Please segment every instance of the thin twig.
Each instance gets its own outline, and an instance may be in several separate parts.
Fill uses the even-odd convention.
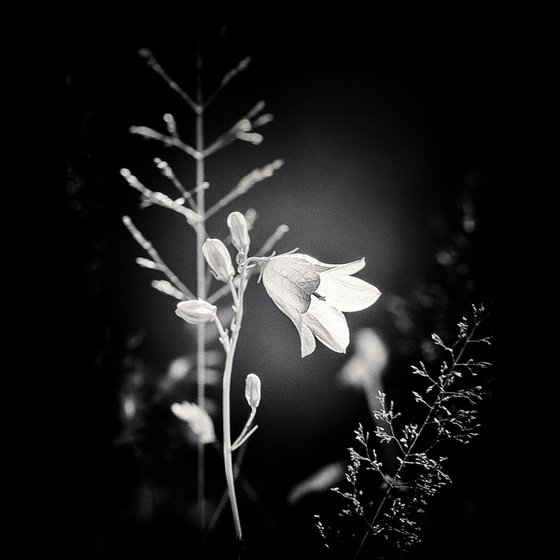
[[[259,425],[256,425],[248,432],[238,441],[232,444],[232,451],[234,451],[239,447],[245,443],[253,433],[257,430],[258,426]]]
[[[280,241],[289,230],[289,226],[285,225],[280,225],[274,232],[266,241],[261,248],[257,251],[256,256],[264,256],[270,252],[274,247],[278,241]]]
[[[238,305],[239,301],[235,286],[232,279],[229,283],[228,281],[228,284],[230,288],[231,293],[234,304],[236,306]]]
[[[151,282],[151,286],[158,291],[176,299],[182,301],[189,299],[184,293],[179,290],[172,284],[166,280],[154,280]]]
[[[219,339],[221,342],[226,352],[229,350],[229,340],[228,335],[223,326],[220,320],[216,314],[216,316],[214,320],[219,332]]]
[[[201,39],[199,35],[198,39],[196,65],[196,95],[197,103],[195,108],[196,116],[195,128],[196,142],[196,185],[201,186],[205,181],[205,165],[203,152],[204,142],[204,118],[202,104],[202,86],[201,69],[202,65],[201,50]],[[197,270],[197,298],[204,300],[206,296],[205,267],[205,261],[202,251],[202,246],[206,238],[205,219],[205,189],[199,189],[196,194],[196,204],[197,212],[201,219],[196,226],[196,242],[197,254],[196,258]],[[206,355],[205,350],[206,326],[203,322],[197,325],[197,405],[205,411],[205,383]],[[197,502],[201,531],[199,540],[202,544],[206,520],[205,503],[205,463],[204,446],[199,442],[197,449]]]
[[[247,57],[239,62],[237,66],[229,71],[222,79],[219,85],[203,104],[204,108],[207,108],[213,101],[216,97],[231,80],[241,72],[246,69],[251,61],[251,57]]]
[[[172,169],[166,161],[158,157],[154,158],[154,162],[163,175],[170,180],[177,189],[181,194],[184,199],[189,203],[189,205],[193,211],[196,211],[196,204],[190,192],[189,193],[178,179]]]
[[[239,486],[248,498],[258,507],[270,526],[277,526],[276,522],[270,515],[263,505],[257,493],[253,487],[244,476],[241,470],[241,467],[248,445],[243,445],[237,455],[235,462],[233,466],[235,483],[239,482]],[[206,539],[210,535],[219,519],[228,500],[228,494],[227,489],[225,489],[208,526],[206,534]],[[218,445],[216,448],[222,455],[222,452]]]
[[[193,226],[196,226],[201,220],[200,214],[179,204],[161,192],[156,192],[149,189],[139,181],[137,177],[132,174],[129,169],[123,168],[120,172],[123,177],[131,187],[138,191],[147,199],[152,203],[175,211],[181,214],[186,218],[188,223]]]
[[[210,144],[203,152],[205,157],[207,157],[224,147],[230,144],[236,140],[235,133],[243,129],[243,124],[258,115],[265,108],[265,101],[260,101],[229,129]],[[253,127],[249,124],[251,128]]]
[[[145,139],[151,139],[162,142],[165,146],[178,148],[198,161],[204,157],[202,150],[196,150],[176,137],[163,134],[149,127],[143,126],[131,126],[128,131],[132,134],[136,134],[141,136]]]
[[[125,216],[121,219],[135,240],[149,255],[153,261],[158,265],[158,269],[162,271],[167,277],[175,288],[176,288],[189,299],[195,299],[194,294],[185,285],[169,268],[161,258],[153,246],[140,232],[132,222],[129,216]]]
[[[197,115],[201,109],[200,104],[195,103],[191,97],[183,90],[178,85],[174,80],[172,80],[157,61],[150,50],[145,48],[143,48],[138,51],[140,56],[146,59],[147,64],[159,75],[163,78],[167,85],[185,100]]]
[[[248,191],[258,183],[272,176],[274,172],[280,168],[284,163],[282,159],[278,159],[273,162],[261,168],[257,168],[247,175],[226,195],[208,210],[205,215],[207,219],[230,203],[235,199]]]
[[[229,285],[224,285],[205,300],[208,301],[208,302],[214,304],[227,294],[231,292],[230,291]]]
[[[240,443],[239,443],[244,437],[252,423],[256,415],[256,408],[252,406],[250,414],[246,422],[244,427],[235,441],[232,445],[232,451],[234,447],[239,447]]]

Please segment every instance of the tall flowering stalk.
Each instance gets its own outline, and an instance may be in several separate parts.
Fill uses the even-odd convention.
[[[133,237],[151,258],[140,258],[136,260],[140,266],[163,273],[166,279],[152,281],[153,288],[180,301],[198,299],[216,302],[228,292],[220,289],[213,294],[208,294],[209,285],[203,248],[207,235],[207,220],[231,202],[248,191],[260,182],[272,176],[274,172],[282,166],[283,161],[279,159],[259,169],[255,169],[239,181],[230,192],[210,208],[206,208],[206,194],[209,184],[205,181],[206,161],[209,156],[238,140],[258,145],[264,138],[254,130],[272,121],[272,115],[264,113],[265,104],[262,100],[211,143],[205,145],[204,120],[208,108],[222,90],[235,76],[248,67],[251,58],[246,58],[226,74],[211,94],[204,98],[202,77],[203,59],[200,49],[197,54],[196,65],[195,95],[191,96],[165,72],[150,50],[141,48],[139,54],[153,71],[162,78],[167,85],[186,102],[195,115],[195,146],[190,146],[181,139],[174,116],[168,113],[163,116],[166,131],[162,132],[143,126],[131,126],[130,132],[143,138],[159,142],[167,148],[177,149],[195,160],[195,186],[190,190],[186,188],[166,161],[159,157],[154,158],[154,163],[165,178],[179,191],[180,197],[174,198],[147,187],[127,169],[122,169],[121,174],[128,184],[141,194],[141,207],[156,205],[172,210],[184,216],[196,234],[196,290],[189,289],[165,263],[152,245],[136,227],[128,216],[123,217],[123,222]],[[197,321],[197,341],[196,360],[197,382],[197,404],[200,411],[205,412],[206,326],[204,321]],[[197,496],[200,530],[204,531],[206,523],[205,517],[204,442],[198,437],[197,454],[198,473]],[[271,237],[266,248],[267,252],[288,230],[287,226],[281,226]],[[252,223],[256,217],[254,213],[248,213],[248,228],[252,227]]]
[[[229,252],[226,247],[219,239],[208,239],[203,246],[203,253],[215,277],[229,286],[233,301],[234,316],[228,330],[224,329],[218,316],[214,318],[220,334],[220,340],[226,355],[222,385],[223,449],[224,465],[228,494],[232,512],[237,540],[241,546],[243,538],[241,524],[237,503],[234,480],[232,452],[245,442],[255,430],[256,426],[249,432],[258,404],[253,396],[248,401],[251,407],[251,413],[243,430],[237,439],[232,444],[230,410],[230,397],[234,358],[243,320],[244,304],[244,298],[250,275],[250,270],[258,260],[252,259],[247,259],[243,249],[248,250],[249,243],[248,230],[245,219],[240,213],[233,213],[228,220],[234,244],[239,250],[237,257],[239,274],[234,282],[235,273]],[[250,396],[255,394],[258,389],[250,388],[258,386],[259,400],[260,402],[260,381],[255,375],[251,373],[252,377],[247,380],[248,389]],[[238,243],[241,236],[248,241],[245,243]]]
[[[169,87],[183,98],[195,113],[195,147],[189,146],[180,138],[175,119],[170,113],[163,116],[166,134],[144,126],[132,126],[129,132],[179,150],[196,160],[195,188],[187,190],[167,162],[158,156],[154,162],[163,175],[181,193],[178,199],[150,189],[127,169],[122,169],[121,174],[130,186],[140,193],[142,207],[159,206],[180,214],[196,234],[197,287],[195,291],[190,290],[165,263],[152,245],[125,215],[123,221],[133,237],[151,258],[137,258],[139,266],[161,272],[167,279],[154,280],[151,285],[157,290],[178,300],[175,312],[178,317],[197,327],[197,403],[174,403],[170,409],[177,417],[187,423],[197,439],[198,459],[198,486],[197,499],[201,533],[206,528],[204,502],[204,445],[217,442],[213,424],[205,408],[204,382],[206,361],[206,324],[212,322],[216,325],[225,356],[222,384],[222,452],[227,489],[239,551],[243,550],[243,535],[237,501],[232,454],[249,439],[257,428],[254,421],[261,397],[261,382],[257,375],[251,373],[246,378],[245,395],[250,411],[244,428],[234,440],[231,431],[230,396],[235,354],[243,321],[246,288],[253,272],[260,272],[266,291],[276,305],[294,324],[300,336],[302,358],[314,352],[317,340],[335,352],[345,352],[350,340],[348,325],[343,312],[356,312],[371,306],[380,296],[379,289],[353,276],[365,267],[364,258],[344,264],[325,264],[307,255],[292,251],[282,255],[268,254],[288,230],[286,225],[279,226],[262,247],[249,257],[251,241],[249,232],[256,218],[255,212],[231,212],[227,219],[230,235],[224,240],[208,237],[208,219],[280,168],[284,161],[277,160],[248,174],[219,201],[207,209],[205,194],[210,185],[205,181],[206,158],[239,139],[257,146],[264,138],[255,130],[271,121],[273,116],[263,113],[265,104],[261,101],[224,133],[206,147],[204,136],[204,115],[210,104],[225,85],[249,64],[249,59],[242,60],[237,67],[227,73],[213,93],[204,100],[201,75],[203,62],[199,52],[196,65],[196,94],[193,98],[165,73],[150,51],[142,49],[140,54]],[[229,293],[234,314],[228,327],[223,327],[216,303]],[[210,294],[212,277],[223,285]],[[235,261],[231,258],[229,244],[236,249]]]
[[[228,220],[234,245],[239,248],[237,258],[239,275],[235,272],[229,251],[220,239],[207,239],[204,243],[201,251],[215,278],[228,286],[232,295],[234,316],[228,329],[224,328],[216,312],[216,306],[200,299],[177,303],[176,314],[190,324],[203,325],[214,320],[219,332],[219,338],[226,356],[223,374],[222,406],[223,426],[223,442],[222,447],[227,488],[238,544],[242,546],[243,536],[235,489],[232,455],[233,451],[241,446],[256,431],[257,425],[251,428],[260,399],[260,380],[254,373],[246,377],[246,396],[251,412],[244,428],[236,440],[232,443],[230,409],[230,397],[234,358],[243,320],[244,298],[252,268],[262,260],[258,258],[245,258],[249,245],[248,227],[245,218],[239,212],[231,213]],[[196,425],[190,421],[191,426],[195,432]],[[212,440],[204,441],[199,438],[201,445]],[[242,239],[247,241],[238,242]]]

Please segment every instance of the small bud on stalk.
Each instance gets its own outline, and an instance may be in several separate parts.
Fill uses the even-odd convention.
[[[227,224],[230,230],[233,244],[237,250],[246,256],[248,253],[250,245],[250,240],[247,222],[243,214],[239,212],[231,212],[227,219]]]
[[[202,247],[202,251],[205,258],[213,273],[217,280],[227,283],[232,280],[235,273],[230,254],[223,242],[218,239],[207,239]]]
[[[212,321],[216,318],[217,307],[203,300],[195,300],[183,301],[177,304],[175,312],[177,316],[178,316],[190,324],[198,324]]]
[[[245,382],[245,397],[249,405],[252,409],[256,409],[259,405],[261,397],[261,382],[259,377],[255,374],[252,373],[247,375]]]

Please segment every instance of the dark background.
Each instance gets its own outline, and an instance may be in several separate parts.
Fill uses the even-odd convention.
[[[213,84],[243,57],[252,56],[252,65],[223,91],[209,110],[205,131],[211,141],[262,98],[276,120],[261,130],[266,140],[258,148],[239,142],[208,159],[209,204],[218,200],[247,173],[279,157],[285,160],[283,169],[208,222],[210,236],[225,236],[227,211],[256,208],[260,216],[252,235],[254,248],[260,246],[277,225],[285,222],[292,229],[277,248],[281,252],[296,247],[326,262],[344,262],[365,256],[368,266],[358,275],[377,286],[384,295],[373,308],[347,316],[351,331],[365,325],[375,328],[392,352],[385,383],[396,399],[410,388],[409,365],[422,356],[420,347],[433,330],[447,335],[471,302],[492,301],[492,200],[495,96],[500,54],[484,14],[459,14],[442,25],[429,18],[406,24],[381,18],[350,24],[272,26],[264,15],[259,24],[239,20],[226,27],[215,17],[202,26],[206,83]],[[195,558],[196,542],[186,528],[185,512],[192,497],[192,450],[178,439],[176,426],[165,402],[154,405],[155,386],[171,360],[195,348],[173,313],[175,301],[151,289],[152,272],[137,268],[133,259],[142,254],[119,221],[127,213],[186,283],[194,288],[194,236],[177,217],[160,208],[138,210],[137,197],[119,176],[119,169],[126,166],[148,186],[173,194],[150,164],[154,156],[166,158],[186,185],[194,186],[194,162],[184,155],[127,133],[130,125],[146,125],[163,131],[162,114],[174,113],[183,139],[193,145],[194,119],[190,108],[149,69],[136,51],[148,46],[164,68],[187,91],[194,92],[194,56],[198,27],[188,20],[181,32],[125,27],[119,32],[77,35],[67,47],[68,137],[68,360],[76,391],[77,500],[81,516],[77,557]],[[367,405],[361,394],[340,386],[335,375],[347,358],[320,346],[311,357],[301,360],[296,330],[267,297],[262,287],[253,284],[246,295],[248,308],[237,355],[232,397],[234,432],[242,426],[247,411],[242,392],[245,373],[257,372],[263,381],[263,399],[258,415],[259,430],[248,448],[244,470],[266,506],[266,516],[241,498],[241,517],[255,558],[320,553],[311,515],[335,507],[325,499],[309,500],[293,510],[284,501],[292,486],[330,461],[345,460],[358,421],[368,421]],[[440,493],[425,521],[424,543],[410,555],[417,558],[482,558],[495,544],[491,520],[497,513],[495,489],[500,458],[495,450],[495,420],[491,403],[483,411],[484,429],[471,447],[456,449],[449,466],[456,484]],[[144,423],[129,429],[122,414],[122,396],[137,383],[143,401]],[[464,243],[461,234],[466,208],[473,208],[477,227]],[[208,492],[218,498],[223,484],[218,461],[209,460],[210,480],[221,486]],[[233,535],[227,510],[218,533],[228,553]],[[159,506],[146,506],[139,496],[145,488]],[[410,317],[411,328],[398,328],[397,316]],[[454,256],[444,267],[435,256],[446,252]],[[211,399],[219,400],[219,387],[209,389]],[[181,397],[192,399],[191,386]]]

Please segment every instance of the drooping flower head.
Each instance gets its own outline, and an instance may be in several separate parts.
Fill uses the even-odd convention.
[[[353,312],[363,310],[375,303],[381,294],[375,286],[352,276],[366,266],[364,258],[349,263],[337,265],[323,263],[307,255],[296,253],[271,257],[263,266],[262,278],[266,291],[279,309],[289,317],[296,327],[300,335],[302,358],[310,354],[316,349],[316,339],[335,352],[344,353],[349,343],[349,331],[347,322],[342,312]]]

